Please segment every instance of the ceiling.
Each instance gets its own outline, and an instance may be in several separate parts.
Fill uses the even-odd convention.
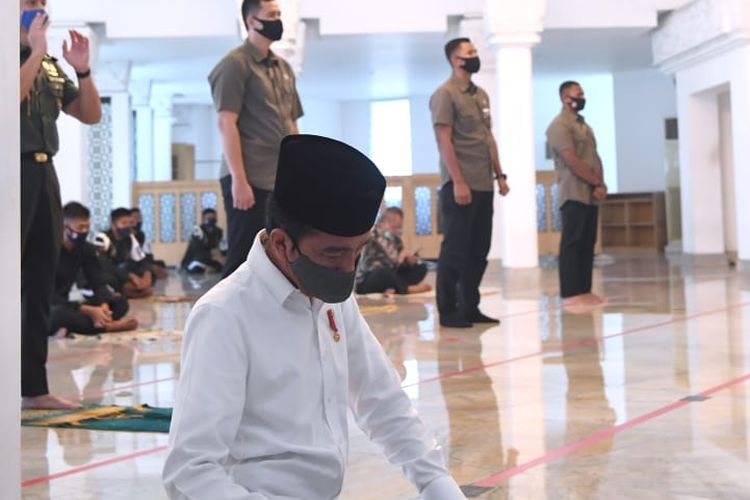
[[[444,33],[393,34],[373,34],[334,36],[319,36],[316,23],[311,23],[307,33],[303,71],[298,82],[301,96],[310,98],[344,100],[364,100],[397,98],[412,95],[429,95],[439,83],[448,76],[449,70],[442,52],[446,37]],[[100,47],[100,59],[107,61],[132,61],[131,79],[135,82],[149,81],[179,95],[176,102],[193,103],[210,103],[210,96],[206,76],[223,55],[241,42],[235,37],[207,37],[203,38],[135,39],[104,42]],[[534,49],[534,70],[538,73],[564,73],[571,74],[626,71],[651,67],[650,31],[643,29],[577,29],[573,30],[547,30],[543,34],[541,43]],[[491,56],[483,52],[486,62],[490,62]]]

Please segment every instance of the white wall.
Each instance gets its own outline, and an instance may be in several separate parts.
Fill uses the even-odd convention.
[[[731,94],[731,120],[734,173],[734,185],[739,189],[750,184],[750,123],[747,119],[750,110],[750,46],[740,46],[710,60],[705,60],[676,72],[680,139],[680,164],[682,199],[683,240],[685,252],[691,254],[715,254],[725,252],[725,242],[719,153],[719,110],[718,95],[729,87]],[[737,243],[739,259],[750,262],[750,197],[738,196],[736,200]]]
[[[298,121],[298,126],[301,133],[321,135],[339,140],[343,140],[344,136],[343,129],[343,116],[342,103],[339,101],[319,99],[303,99],[304,116]]]
[[[534,116],[536,148],[536,165],[539,170],[554,170],[553,160],[545,160],[546,130],[551,122],[559,113],[562,107],[559,97],[559,85],[565,80],[575,80],[581,84],[586,94],[587,105],[582,114],[596,135],[598,150],[604,164],[605,180],[611,192],[618,192],[618,163],[616,141],[615,108],[613,78],[611,74],[541,74],[534,78]]]
[[[341,103],[342,117],[342,140],[355,148],[368,155],[370,154],[370,135],[371,113],[369,101],[362,100],[360,101],[345,101]]]
[[[672,79],[655,69],[642,70],[618,73],[614,74],[614,88],[619,192],[626,193],[664,191],[666,187],[665,144],[664,119],[677,117],[676,91]]]
[[[0,115],[3,119],[0,129],[0,182],[6,194],[0,198],[0,211],[4,214],[3,229],[4,236],[0,245],[0,273],[3,277],[0,293],[0,315],[3,319],[4,331],[0,338],[0,426],[0,441],[4,447],[0,463],[0,497],[4,500],[20,500],[20,309],[20,177],[19,159],[20,155],[19,108],[19,75],[18,34],[19,4],[12,1],[0,2],[0,66],[7,72],[0,80]]]
[[[370,156],[371,101],[362,100],[354,101],[337,101],[318,99],[306,99],[302,96],[305,115],[299,122],[300,132],[328,136],[345,142]],[[439,169],[439,159],[430,117],[429,104],[429,97],[425,96],[409,96],[411,114],[412,154],[413,174],[437,173]]]
[[[173,111],[175,122],[172,127],[172,143],[178,143],[191,144],[195,146],[195,176],[197,180],[203,180],[218,179],[222,155],[222,145],[217,123],[216,113],[211,105],[175,105]]]
[[[435,135],[433,130],[431,114],[429,107],[429,96],[419,96],[410,98],[411,110],[413,174],[433,174],[439,172],[439,155]]]

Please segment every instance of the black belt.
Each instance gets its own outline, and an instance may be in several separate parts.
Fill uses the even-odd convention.
[[[27,153],[22,153],[21,156],[22,159],[32,160],[37,163],[42,164],[49,163],[52,159],[52,155],[45,152],[29,152]]]

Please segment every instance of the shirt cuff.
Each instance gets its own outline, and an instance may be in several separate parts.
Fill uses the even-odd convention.
[[[421,492],[421,500],[464,500],[466,499],[455,480],[450,476],[443,476],[428,484]]]

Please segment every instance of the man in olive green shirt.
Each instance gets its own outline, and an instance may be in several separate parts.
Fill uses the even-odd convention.
[[[563,107],[562,111],[551,123],[546,133],[548,144],[553,153],[559,185],[559,201],[563,224],[559,260],[559,272],[561,295],[566,305],[593,305],[601,303],[602,299],[591,293],[595,242],[597,235],[598,203],[607,196],[607,188],[603,181],[603,169],[601,159],[598,155],[596,141],[593,131],[580,114],[586,103],[584,91],[577,82],[567,81],[560,86],[559,92]]]
[[[496,143],[492,133],[489,97],[486,92],[471,81],[471,75],[479,70],[480,62],[476,49],[468,38],[458,38],[448,42],[445,47],[445,54],[452,68],[452,76],[438,88],[430,99],[430,107],[439,150],[442,185],[440,193],[440,207],[442,219],[443,239],[438,264],[436,290],[441,326],[457,328],[469,328],[475,323],[499,323],[495,319],[487,317],[479,311],[480,294],[479,287],[486,268],[491,241],[494,197],[493,193],[494,177],[501,195],[505,196],[510,191],[501,167]]]
[[[59,185],[52,159],[59,149],[59,140],[56,121],[62,111],[86,124],[98,123],[101,117],[101,100],[91,77],[88,39],[74,30],[70,30],[71,44],[63,43],[63,57],[74,69],[78,79],[78,87],[69,79],[55,59],[47,54],[48,15],[43,11],[48,3],[44,0],[20,0],[21,15],[20,26],[21,203],[22,258],[21,267],[22,323],[22,348],[21,355],[23,408],[58,409],[75,408],[77,404],[49,394],[46,370],[50,310],[54,287],[56,265],[62,241],[63,225]]]
[[[289,63],[270,50],[270,44],[282,38],[283,28],[279,6],[275,0],[244,0],[241,9],[248,31],[248,38],[245,43],[229,52],[210,73],[209,78],[214,104],[218,114],[224,153],[221,174],[221,183],[228,224],[227,232],[228,250],[224,276],[231,274],[246,258],[256,235],[264,226],[265,208],[269,194],[274,186],[280,143],[285,136],[298,133],[296,121],[304,114],[296,88],[294,71]]]

